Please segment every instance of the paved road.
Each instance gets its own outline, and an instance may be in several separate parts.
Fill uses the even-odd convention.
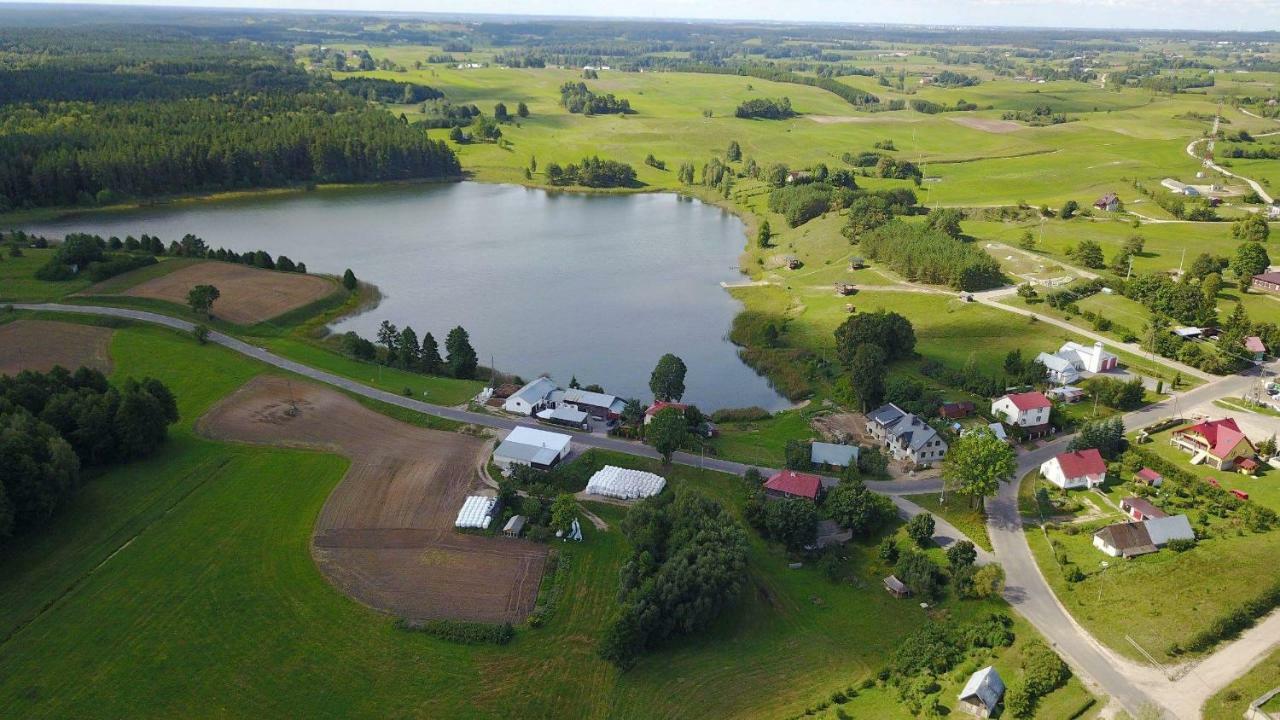
[[[1167,683],[1151,669],[1137,665],[1105,649],[1074,621],[1058,600],[1040,572],[1024,535],[1017,505],[1017,482],[1003,484],[997,497],[988,503],[988,528],[996,558],[1004,567],[1007,579],[1006,599],[1045,636],[1073,667],[1132,714],[1157,699],[1178,718],[1195,716],[1185,711],[1190,695],[1184,703],[1169,702],[1177,698],[1154,697],[1144,687],[1160,696]],[[210,332],[210,341],[278,368],[376,400],[450,420],[503,430],[529,424],[506,418],[423,402],[369,387],[358,382],[306,366],[221,333]],[[1252,368],[1247,375],[1222,378],[1171,399],[1125,416],[1126,427],[1135,428],[1175,414],[1182,405],[1189,407],[1223,394],[1241,394],[1264,369]],[[189,333],[194,327],[190,322],[150,312],[120,308],[55,304],[18,304],[18,309],[108,316],[156,324]],[[911,516],[924,510],[901,495],[939,491],[942,483],[936,478],[876,483],[874,489],[890,496],[902,515]],[[575,435],[574,444],[653,458],[659,457],[652,448],[636,442],[596,435]],[[1019,478],[1065,448],[1070,438],[1061,437],[1019,457]],[[730,461],[679,453],[672,460],[677,463],[740,475],[750,466]],[[1232,651],[1231,645],[1202,663],[1218,683],[1230,681],[1232,670],[1243,670],[1241,662],[1224,662],[1223,654]],[[1273,644],[1264,632],[1252,632],[1240,642],[1248,644],[1251,658]],[[935,539],[944,546],[965,535],[939,517]],[[979,554],[984,562],[993,558],[985,552]]]

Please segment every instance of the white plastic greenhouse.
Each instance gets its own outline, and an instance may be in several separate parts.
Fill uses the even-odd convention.
[[[665,486],[665,479],[652,473],[606,465],[591,477],[586,488],[586,493],[621,499],[633,499],[650,497],[661,492]]]

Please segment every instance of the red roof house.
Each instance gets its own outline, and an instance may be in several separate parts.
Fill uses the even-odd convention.
[[[646,425],[650,423],[652,419],[661,411],[668,408],[673,408],[679,410],[682,414],[689,407],[685,404],[661,401],[658,401],[646,409],[644,423]]]
[[[1241,458],[1251,458],[1257,452],[1251,441],[1244,435],[1233,418],[1224,418],[1219,420],[1205,421],[1175,431],[1170,438],[1170,443],[1192,454],[1192,464],[1205,464],[1220,470],[1231,470]]]
[[[764,487],[767,494],[776,497],[797,497],[816,501],[821,489],[821,478],[816,475],[788,470],[784,470],[769,478]]]
[[[1097,449],[1091,448],[1083,450],[1063,453],[1041,464],[1041,473],[1046,480],[1064,489],[1086,487],[1094,487],[1102,484],[1106,477],[1106,463]]]
[[[1159,487],[1163,481],[1162,475],[1149,467],[1143,467],[1134,476],[1135,481],[1147,484],[1154,487]]]
[[[992,415],[1010,424],[1026,429],[1040,428],[1049,425],[1051,402],[1042,392],[1029,392],[1008,394],[997,399],[992,403],[991,410]]]

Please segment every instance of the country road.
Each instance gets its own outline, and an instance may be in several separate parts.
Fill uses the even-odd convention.
[[[1265,657],[1280,641],[1280,613],[1275,614],[1211,656],[1200,661],[1191,675],[1197,682],[1170,681],[1155,669],[1132,662],[1103,647],[1068,614],[1041,573],[1030,550],[1017,505],[1018,482],[1003,483],[996,498],[987,503],[989,535],[995,552],[979,554],[983,563],[993,558],[1004,566],[1007,580],[1005,598],[1042,633],[1077,672],[1133,715],[1152,704],[1161,707],[1168,717],[1193,720],[1206,699]],[[369,387],[361,383],[298,363],[227,335],[211,331],[209,341],[273,366],[368,398],[442,418],[504,431],[531,423],[424,402]],[[1255,367],[1243,374],[1219,379],[1125,416],[1126,428],[1140,427],[1176,413],[1181,404],[1189,407],[1222,395],[1242,393],[1264,369]],[[159,325],[188,333],[195,327],[191,322],[151,312],[113,307],[54,304],[14,304],[16,309],[114,317]],[[911,516],[924,511],[902,495],[940,491],[941,480],[929,478],[873,484],[873,489],[891,497],[902,516]],[[654,449],[640,443],[595,434],[574,436],[573,444],[657,459]],[[740,475],[751,465],[678,452],[673,458],[674,463]],[[1066,435],[1019,456],[1019,478],[1065,448],[1070,440]],[[966,536],[942,518],[936,517],[935,539],[944,546]]]

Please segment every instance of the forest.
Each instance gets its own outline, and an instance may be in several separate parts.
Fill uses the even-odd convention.
[[[414,84],[364,80],[335,83],[303,71],[284,47],[172,39],[161,33],[146,39],[115,28],[99,41],[87,40],[80,31],[45,30],[18,43],[0,38],[0,210],[59,205],[94,206],[170,194],[281,186],[304,183],[336,183],[457,177],[462,172],[457,158],[444,142],[428,139],[425,127],[411,126],[370,103],[369,99],[417,102],[440,98],[439,90]],[[26,52],[39,39],[41,54]]]

